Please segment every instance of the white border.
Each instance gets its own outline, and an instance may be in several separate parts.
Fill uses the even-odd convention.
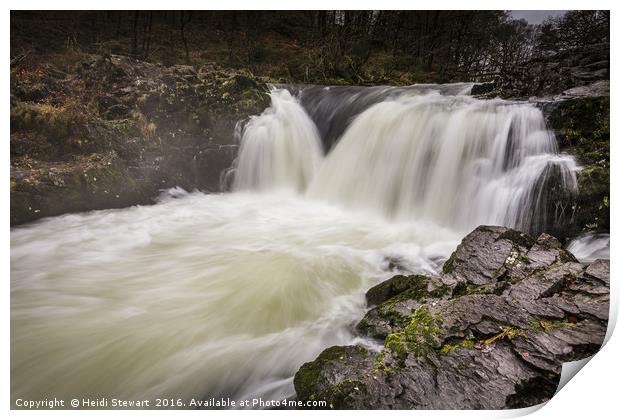
[[[374,1],[328,1],[322,0],[293,2],[289,0],[251,1],[247,0],[207,1],[129,1],[110,0],[103,2],[56,1],[10,1],[2,17],[4,60],[10,58],[10,8],[18,10],[55,8],[72,10],[89,9],[149,9],[153,10],[176,9],[264,9],[278,10],[297,9],[446,9],[560,10],[581,9],[612,9],[612,22],[615,22],[616,12],[611,1],[542,1],[532,0],[510,1],[494,1],[472,0],[465,2],[436,0],[431,2],[394,1],[390,0]],[[475,419],[516,417],[531,413],[530,418],[538,419],[549,418],[567,419],[610,418],[617,410],[619,397],[616,382],[619,378],[620,339],[611,334],[616,323],[618,310],[618,295],[616,285],[618,253],[616,247],[612,245],[611,299],[610,328],[608,332],[608,342],[598,354],[544,406],[521,410],[491,411],[400,411],[387,414],[392,418]],[[9,73],[6,66],[2,75],[5,92],[3,106],[5,141],[1,150],[5,177],[2,185],[4,198],[0,218],[4,223],[2,278],[5,291],[2,295],[3,300],[2,331],[4,339],[2,349],[2,409],[13,418],[37,418],[45,416],[56,419],[91,418],[132,418],[136,415],[145,415],[155,419],[182,416],[201,418],[214,416],[224,418],[239,417],[264,418],[285,417],[314,418],[318,415],[328,418],[350,417],[375,419],[385,414],[377,411],[320,412],[297,411],[206,412],[190,411],[178,412],[152,411],[148,412],[108,411],[9,411],[10,343],[9,331],[10,321],[9,283],[10,245],[9,212],[9,171],[10,161],[8,136],[9,130]],[[611,185],[611,207],[615,208],[618,186],[616,165],[617,150],[614,145],[611,149],[612,168]],[[613,51],[618,40],[612,24],[611,30],[612,60],[611,67],[612,79],[616,80],[617,58]],[[611,127],[614,134],[619,119],[612,113]],[[611,224],[611,238],[617,238],[616,226],[614,218]],[[616,90],[612,82],[612,110],[615,109]]]

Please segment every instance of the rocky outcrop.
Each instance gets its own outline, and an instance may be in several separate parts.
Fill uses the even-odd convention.
[[[484,95],[494,91],[495,87],[495,83],[491,82],[486,82],[488,83],[477,83],[472,86],[470,94],[473,96],[482,95]]]
[[[560,152],[574,156],[579,166],[577,174],[577,187],[575,191],[560,190],[555,186],[559,184],[557,177],[562,176],[553,166],[549,166],[545,178],[541,178],[540,191],[545,191],[539,203],[538,220],[533,220],[532,224],[539,227],[536,232],[544,231],[553,234],[564,243],[586,232],[609,233],[610,183],[610,137],[609,133],[610,113],[610,80],[600,80],[590,84],[574,87],[549,97],[533,97],[528,100],[542,110],[548,127],[554,132]]]
[[[418,276],[394,278],[370,290],[369,297],[377,305],[369,311],[357,327],[360,333],[383,341],[383,348],[379,351],[361,346],[338,346],[327,349],[315,360],[304,364],[295,376],[294,382],[299,400],[326,400],[331,408],[364,409],[495,409],[524,407],[541,403],[552,397],[557,387],[563,362],[580,359],[591,355],[599,349],[606,333],[609,307],[609,260],[598,260],[589,265],[580,264],[554,237],[544,234],[536,240],[523,233],[508,228],[481,226],[467,236],[444,265],[442,274],[433,278]]]
[[[550,55],[536,56],[530,60],[519,65],[508,68],[500,76],[497,83],[498,93],[505,97],[523,97],[553,95],[572,88],[589,84],[601,80],[609,80],[610,56],[608,43],[569,48]]]
[[[570,198],[570,202],[560,203],[566,210],[564,220],[558,220],[552,228],[553,233],[562,239],[574,237],[585,231],[609,232],[610,206],[610,104],[608,81],[600,81],[589,85],[570,89],[557,96],[553,100],[540,103],[550,128],[555,132],[560,151],[574,156],[581,168],[577,176],[579,194]]]
[[[44,64],[23,62],[11,70],[11,225],[66,212],[125,206],[151,202],[160,189],[178,186],[188,190],[219,191],[221,172],[232,164],[237,146],[234,138],[235,124],[261,112],[270,103],[266,86],[248,73],[206,65],[199,68],[183,65],[167,67],[122,56],[77,55],[69,57],[49,57]]]
[[[541,108],[546,117],[549,127],[554,130],[561,151],[575,156],[581,168],[577,176],[578,193],[566,195],[550,189],[545,197],[545,204],[548,210],[545,214],[545,229],[564,241],[586,232],[608,232],[610,200],[609,120],[610,116],[609,99],[609,44],[599,44],[565,50],[552,55],[538,57],[527,63],[510,69],[498,79],[496,89],[483,95],[484,97],[529,98]]]

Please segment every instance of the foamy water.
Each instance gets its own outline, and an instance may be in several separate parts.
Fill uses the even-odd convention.
[[[277,399],[294,395],[292,377],[301,364],[316,357],[325,347],[354,341],[350,327],[364,314],[364,291],[395,273],[387,271],[390,257],[420,272],[434,272],[459,241],[460,234],[429,225],[393,223],[366,215],[348,213],[330,206],[293,195],[238,193],[221,195],[185,194],[176,191],[176,199],[168,197],[158,205],[61,216],[11,230],[11,399],[52,397],[185,398],[227,397],[242,399],[251,396]]]

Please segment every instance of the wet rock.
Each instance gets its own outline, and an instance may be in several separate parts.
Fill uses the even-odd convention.
[[[601,281],[608,285],[609,285],[610,281],[610,269],[609,260],[604,260],[598,259],[591,263],[586,270],[585,273],[588,276]]]
[[[494,282],[500,277],[504,275],[507,269],[518,265],[530,247],[534,244],[534,240],[527,234],[500,227],[490,226],[481,226],[469,234],[461,243],[443,266],[444,275],[443,280],[446,284],[453,286],[466,284],[480,286]]]
[[[495,83],[489,82],[491,83],[486,83],[474,84],[472,87],[471,91],[471,95],[480,95],[492,92],[495,88]]]
[[[369,305],[376,305],[386,301],[390,298],[399,294],[411,288],[416,286],[421,282],[423,282],[425,287],[428,280],[425,276],[411,275],[412,276],[397,275],[379,284],[368,290],[366,294],[366,300]]]
[[[609,80],[599,80],[595,82],[587,85],[579,86],[563,91],[556,99],[570,99],[582,97],[600,97],[609,96],[610,92],[610,84]]]
[[[390,333],[402,331],[410,320],[414,311],[424,303],[434,301],[450,292],[448,288],[440,279],[419,275],[412,275],[408,276],[398,275],[374,287],[367,292],[366,297],[369,305],[378,304],[375,308],[371,309],[357,325],[356,327],[361,333],[370,337],[383,339]]]
[[[295,386],[300,400],[322,399],[334,408],[360,409],[496,409],[525,407],[541,403],[552,397],[557,387],[562,363],[590,356],[600,348],[606,332],[609,307],[609,261],[599,259],[588,266],[578,263],[556,238],[543,234],[536,240],[515,230],[499,227],[481,226],[465,237],[447,264],[440,278],[425,278],[408,284],[407,277],[395,277],[372,289],[371,300],[379,302],[360,322],[362,333],[385,341],[381,352],[358,346],[332,347],[321,354],[316,360],[303,365],[295,377]],[[446,290],[433,294],[431,284],[444,283]]]
[[[355,395],[364,393],[360,386],[364,386],[362,382],[357,379],[358,372],[371,369],[373,365],[372,352],[362,346],[334,346],[323,351],[316,360],[303,365],[295,375],[294,384],[300,399],[307,400],[325,400],[329,398],[331,407],[350,404],[355,401]],[[335,382],[335,386],[330,385]]]
[[[595,230],[605,232],[609,230],[610,192],[610,101],[609,96],[581,96],[575,95],[557,99],[544,109],[550,127],[554,130],[561,151],[574,155],[582,169],[577,175],[578,193],[569,203],[564,204],[568,218],[554,226],[553,233],[562,239],[578,236],[582,231]],[[578,94],[601,91],[603,83],[598,83],[579,90]]]
[[[11,224],[23,223],[44,217],[59,215],[65,213],[107,208],[119,208],[137,204],[150,204],[160,188],[153,180],[157,175],[157,168],[153,166],[136,168],[129,167],[114,151],[106,154],[93,154],[86,156],[80,156],[69,162],[34,162],[30,159],[20,161],[20,167],[11,166],[11,195],[10,210]]]

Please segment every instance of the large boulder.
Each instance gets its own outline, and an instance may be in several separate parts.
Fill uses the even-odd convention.
[[[325,400],[332,408],[401,409],[496,409],[525,407],[544,402],[554,395],[559,381],[562,363],[590,356],[599,349],[605,337],[609,308],[609,261],[597,260],[588,266],[580,263],[553,237],[543,234],[536,240],[523,233],[508,228],[481,226],[465,237],[446,264],[439,278],[416,277],[411,288],[391,297],[383,292],[381,299],[388,298],[369,311],[362,322],[374,327],[359,329],[375,338],[385,339],[381,351],[359,345],[329,348],[313,361],[304,364],[295,376],[294,383],[299,400]],[[391,279],[377,290],[396,290],[394,284],[406,284],[403,279]],[[386,303],[391,305],[392,310],[380,309]]]

